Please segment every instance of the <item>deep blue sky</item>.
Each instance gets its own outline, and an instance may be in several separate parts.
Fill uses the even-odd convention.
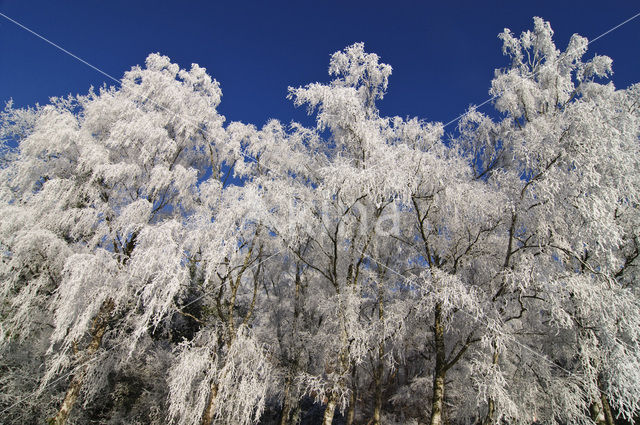
[[[223,99],[220,110],[228,119],[261,125],[271,117],[287,122],[305,116],[304,110],[297,109],[286,99],[287,87],[328,80],[327,70],[330,53],[362,40],[367,50],[378,54],[384,62],[394,66],[388,94],[379,106],[384,115],[417,116],[425,119],[447,122],[459,115],[471,104],[479,104],[485,100],[494,69],[508,65],[497,36],[506,26],[516,33],[532,28],[532,16],[540,16],[551,22],[557,45],[564,48],[573,32],[592,39],[640,11],[640,3],[634,0],[598,2],[592,1],[444,1],[438,2],[416,1],[194,1],[0,0],[0,11],[117,78],[133,65],[141,64],[150,52],[161,52],[186,69],[194,62],[203,66],[222,85]],[[56,49],[0,16],[0,102],[13,98],[17,106],[45,103],[50,96],[85,93],[91,85],[114,84],[99,73]],[[638,18],[592,44],[588,55],[605,54],[614,59],[614,83],[621,88],[640,80],[640,22]]]

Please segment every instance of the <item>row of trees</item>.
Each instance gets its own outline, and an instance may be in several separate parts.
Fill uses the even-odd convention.
[[[380,115],[375,104],[386,92],[391,69],[358,43],[332,55],[329,70],[334,80],[290,89],[288,98],[316,115],[316,127],[270,121],[260,129],[238,122],[227,123],[216,111],[222,91],[199,65],[185,71],[156,53],[124,75],[121,85],[27,109],[7,108],[2,116],[3,148],[0,191],[1,301],[0,406],[5,423],[167,423],[190,425],[269,423],[363,423],[607,423],[633,420],[640,412],[640,311],[638,261],[640,231],[640,85],[621,90],[600,81],[611,73],[611,59],[598,55],[586,61],[587,40],[574,34],[564,52],[554,46],[550,24],[536,17],[533,30],[515,36],[507,30],[500,35],[510,66],[497,71],[490,87],[497,113],[488,116],[472,108],[460,121],[455,135],[445,135],[442,124]]]

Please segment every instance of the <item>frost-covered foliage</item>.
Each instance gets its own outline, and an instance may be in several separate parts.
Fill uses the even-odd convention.
[[[265,407],[265,403],[270,383],[271,368],[265,349],[257,342],[248,328],[242,326],[233,341],[226,350],[218,351],[220,344],[216,334],[208,331],[202,332],[192,341],[182,343],[178,348],[179,352],[176,364],[169,373],[169,418],[180,424],[200,424],[204,413],[213,400],[215,405],[212,415],[213,420],[243,424],[250,424],[258,421]]]
[[[640,84],[621,91],[605,80],[612,72],[612,60],[601,55],[586,59],[588,40],[574,34],[564,52],[555,47],[550,24],[536,17],[533,29],[518,36],[506,29],[500,36],[509,65],[496,71],[491,87],[496,113],[487,115],[472,107],[447,140],[442,125],[413,118],[382,117],[375,103],[386,95],[392,69],[358,42],[330,56],[330,82],[289,89],[289,99],[316,116],[313,128],[271,120],[261,128],[237,122],[226,124],[216,111],[222,95],[218,84],[197,64],[187,71],[156,53],[124,75],[121,85],[23,110],[8,105],[1,117],[0,294],[1,410],[10,423],[29,423],[30,415],[56,423],[173,423],[178,424],[329,423],[340,414],[346,423],[598,423],[631,422],[640,415],[640,305],[637,267],[640,238]]]

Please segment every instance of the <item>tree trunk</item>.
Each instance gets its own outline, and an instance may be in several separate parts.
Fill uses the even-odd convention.
[[[344,315],[340,315],[342,328],[341,337],[342,346],[338,357],[339,379],[338,384],[342,390],[345,388],[347,384],[345,377],[348,373],[350,364],[349,359],[349,346],[348,337],[344,320]],[[333,420],[336,406],[336,396],[332,393],[328,399],[323,420],[323,425],[331,425]]]
[[[431,414],[430,425],[441,425],[443,424],[445,379],[445,374],[437,374],[434,379],[433,390],[432,410]]]
[[[210,425],[213,421],[215,410],[215,401],[217,396],[218,388],[217,383],[213,383],[211,386],[211,391],[209,397],[208,403],[201,422],[201,425]]]
[[[346,425],[353,425],[355,418],[356,396],[355,387],[350,396],[350,402],[347,410],[346,419]]]
[[[285,383],[285,389],[283,402],[282,417],[281,415],[280,425],[288,425],[290,417],[291,409],[291,398],[290,394],[291,390],[291,381],[289,376]]]
[[[349,405],[347,410],[346,421],[346,425],[351,425],[354,423],[357,397],[357,393],[356,372],[357,372],[356,365],[352,363],[351,368],[352,366],[352,374],[351,372],[352,379],[351,384],[352,390],[350,396]]]
[[[606,425],[615,425],[615,422],[613,417],[608,399],[605,393],[601,391],[601,398],[603,411]]]
[[[600,400],[595,400],[591,402],[590,409],[591,419],[598,425],[615,425],[615,424],[608,400],[605,394],[601,393]]]
[[[382,343],[379,349],[379,356],[378,363],[374,371],[375,395],[373,417],[373,425],[381,425],[381,419],[382,403],[383,399],[382,395],[383,385],[383,377],[384,367],[382,358],[383,352]]]
[[[600,394],[600,400],[593,400],[589,408],[592,420],[598,425],[615,425],[615,421],[613,417],[608,399],[605,393],[601,391]]]
[[[61,406],[56,416],[49,420],[49,425],[64,425],[66,422],[78,397],[83,383],[84,374],[79,374],[74,376],[68,388]]]
[[[488,409],[487,414],[483,423],[483,425],[489,425],[493,424],[494,420],[495,410],[495,404],[493,399],[489,397],[488,404]]]
[[[104,301],[100,309],[93,322],[91,330],[91,340],[81,357],[79,370],[74,375],[70,383],[61,406],[55,417],[52,418],[48,421],[50,425],[65,425],[70,414],[79,396],[84,380],[87,368],[87,363],[100,347],[104,335],[107,329],[110,316],[115,306],[114,301],[111,299]]]
[[[489,397],[488,402],[488,407],[487,414],[483,423],[483,425],[493,425],[495,418],[495,402],[493,398]],[[499,353],[496,347],[494,345],[494,350],[492,360],[493,367],[497,366],[499,359]]]
[[[376,367],[374,371],[375,394],[373,418],[373,425],[381,425],[381,417],[383,397],[382,398],[383,388],[384,366],[383,358],[385,353],[384,350],[384,338],[378,344],[378,357]],[[381,323],[384,318],[384,303],[382,286],[380,284],[378,290],[378,319]]]
[[[444,331],[442,313],[442,306],[438,302],[435,307],[434,320],[434,336],[436,351],[436,361],[433,385],[432,407],[430,425],[443,425],[444,404],[446,369],[446,358],[444,338]]]
[[[600,402],[596,401],[593,401],[590,406],[590,410],[591,418],[597,425],[606,425],[605,417],[603,412],[602,411]]]
[[[297,372],[300,353],[299,344],[294,344],[293,357],[289,363],[288,375],[285,384],[285,390],[282,414],[280,425],[287,425],[291,423],[297,423],[296,416],[296,412],[299,406],[296,391],[296,409],[291,409],[294,402],[292,395],[292,383]],[[293,324],[291,332],[292,341],[297,341],[299,338],[298,325],[299,327],[299,320],[303,306],[302,292],[303,288],[301,276],[302,268],[299,264],[296,264],[295,288],[294,299]]]
[[[280,425],[288,425],[289,423],[289,419],[291,410],[291,406],[289,400],[285,399],[283,406],[281,419],[280,421]]]
[[[331,425],[333,420],[334,415],[336,406],[336,402],[335,398],[332,394],[328,400],[326,408],[324,413],[323,420],[323,425]]]

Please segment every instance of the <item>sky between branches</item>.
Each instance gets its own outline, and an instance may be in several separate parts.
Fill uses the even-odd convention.
[[[533,15],[551,22],[557,46],[564,48],[573,32],[592,39],[640,11],[635,2],[555,1],[528,2],[496,1],[491,3],[466,1],[437,4],[421,1],[384,2],[380,1],[255,1],[241,2],[201,1],[179,2],[135,1],[66,1],[62,2],[2,0],[0,11],[117,79],[133,65],[142,64],[149,53],[160,52],[185,69],[197,62],[222,84],[223,100],[219,109],[230,121],[237,120],[261,126],[270,118],[305,121],[305,109],[296,109],[286,98],[287,86],[299,86],[314,81],[328,81],[327,62],[330,54],[358,41],[364,42],[367,51],[377,53],[382,61],[393,66],[388,93],[380,105],[382,115],[416,116],[431,121],[449,122],[465,111],[469,105],[484,103],[494,69],[508,65],[497,36],[506,26],[517,34],[531,27]],[[49,97],[86,93],[90,86],[113,85],[106,77],[3,18],[0,19],[0,102],[13,98],[18,107],[47,102]],[[614,82],[620,89],[636,81],[640,62],[636,49],[640,42],[640,18],[614,31],[590,46],[588,56],[603,54],[613,58]]]

